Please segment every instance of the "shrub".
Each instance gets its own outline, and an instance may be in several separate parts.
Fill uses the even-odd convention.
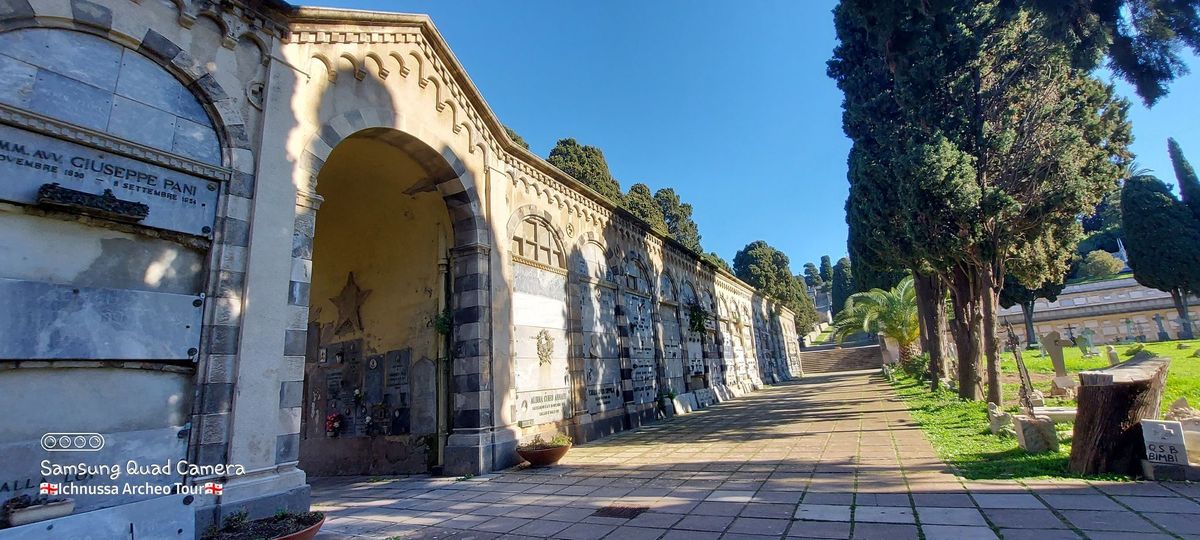
[[[926,354],[923,354],[910,357],[907,361],[900,362],[900,367],[907,376],[920,380],[924,380],[928,379],[929,356]]]
[[[1111,254],[1102,250],[1096,250],[1088,253],[1080,264],[1078,272],[1079,277],[1088,278],[1102,277],[1119,273],[1125,267],[1125,263],[1121,261]]]

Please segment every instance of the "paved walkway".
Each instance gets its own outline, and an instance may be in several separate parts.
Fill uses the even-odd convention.
[[[557,538],[581,540],[808,538],[919,539],[1105,539],[1200,538],[1200,486],[1183,484],[1085,482],[1061,480],[972,482],[959,479],[941,462],[904,407],[879,375],[858,373],[827,376],[781,385],[695,413],[576,447],[559,466],[546,469],[517,469],[466,480],[420,477],[371,482],[363,478],[313,479],[314,507],[330,515],[321,538]]]

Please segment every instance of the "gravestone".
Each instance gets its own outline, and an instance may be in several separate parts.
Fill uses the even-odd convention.
[[[1115,366],[1120,363],[1120,359],[1118,353],[1113,345],[1106,345],[1106,352],[1107,356],[1110,366]]]
[[[1019,447],[1032,454],[1047,452],[1058,452],[1059,444],[1053,420],[1049,416],[1033,415],[1014,415],[1013,420]]]
[[[989,422],[989,429],[995,435],[999,435],[1004,432],[1012,430],[1013,419],[1012,415],[1002,410],[994,403],[988,403],[988,408],[987,410]]]
[[[405,349],[389,351],[384,355],[385,383],[385,393],[384,398],[390,410],[388,422],[387,434],[394,435],[409,433],[410,429],[410,420],[409,385],[411,349]]]
[[[1157,325],[1158,331],[1158,341],[1167,341],[1171,339],[1164,325],[1165,318],[1160,314],[1156,314],[1153,319]]]
[[[1041,337],[1040,341],[1051,358],[1055,371],[1055,376],[1052,381],[1051,396],[1073,397],[1077,384],[1069,375],[1066,369],[1062,348],[1073,344],[1070,340],[1062,339],[1057,331],[1053,331]]]
[[[384,355],[373,355],[368,357],[366,367],[363,394],[363,401],[369,404],[375,404],[382,403],[384,399]]]
[[[1053,420],[1046,416],[1039,416],[1034,413],[1034,399],[1035,391],[1020,352],[1020,341],[1011,324],[1007,324],[1008,346],[1014,357],[1022,383],[1020,393],[1022,414],[1011,416],[1020,448],[1030,453],[1039,453],[1058,450],[1058,440]],[[995,434],[1004,427],[1004,418],[995,404],[989,404],[989,414],[990,426]],[[1050,348],[1058,347],[1061,358],[1061,345],[1058,345],[1057,333],[1053,332],[1042,339],[1051,343]]]
[[[1141,425],[1146,457],[1143,464],[1143,472],[1148,478],[1156,480],[1182,480],[1186,479],[1188,460],[1182,422],[1174,421],[1142,420]]]
[[[1128,342],[1132,342],[1136,341],[1133,322],[1130,318],[1126,318],[1124,321],[1126,328],[1126,339]]]
[[[436,401],[437,387],[436,367],[434,362],[427,358],[422,358],[413,364],[411,371],[412,405],[411,434],[416,435],[423,435],[437,432],[437,405]]]
[[[1080,332],[1080,336],[1077,341],[1077,345],[1084,357],[1093,357],[1099,354],[1095,351],[1093,340],[1095,333],[1095,331],[1090,328],[1085,328]]]

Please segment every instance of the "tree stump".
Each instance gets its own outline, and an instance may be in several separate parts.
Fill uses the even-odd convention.
[[[1164,384],[1167,376],[1170,360],[1165,358],[1138,358],[1110,368],[1079,373],[1080,384],[1077,395],[1077,414],[1068,469],[1074,473],[1093,474],[1108,472],[1133,475],[1140,474],[1144,443],[1140,427],[1140,420],[1157,418]]]

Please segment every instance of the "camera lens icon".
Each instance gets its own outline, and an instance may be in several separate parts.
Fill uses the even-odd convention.
[[[104,447],[106,442],[104,436],[98,433],[46,433],[41,439],[41,445],[44,451],[61,452],[81,451],[88,452],[98,451]]]

